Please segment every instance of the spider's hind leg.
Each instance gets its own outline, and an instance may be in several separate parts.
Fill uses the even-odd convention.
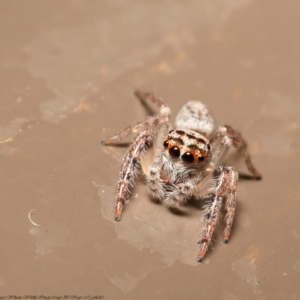
[[[146,128],[149,128],[159,120],[159,116],[155,115],[156,116],[150,116],[148,117],[143,121],[138,122],[127,127],[121,131],[117,133],[117,134],[105,139],[106,140],[101,141],[101,143],[103,146],[115,143],[120,141],[131,133],[138,132]]]
[[[140,101],[145,102],[143,101],[149,100],[154,103],[159,107],[166,107],[167,105],[162,98],[159,98],[154,95],[154,94],[147,92],[143,92],[139,90],[135,90],[134,94]]]
[[[255,167],[247,150],[247,146],[246,142],[242,136],[240,132],[232,128],[231,126],[225,125],[224,127],[225,127],[227,132],[227,136],[232,140],[233,145],[245,159],[245,162],[249,170],[253,175],[256,179],[261,179],[261,175]]]
[[[248,169],[253,175],[255,179],[261,179],[261,174],[256,168],[253,163],[250,155],[247,149],[247,145],[245,140],[242,136],[240,132],[232,128],[231,126],[227,125],[220,127],[211,145],[215,148],[212,159],[215,163],[220,161],[222,157],[226,154],[229,147],[233,145],[244,158]]]
[[[143,121],[138,122],[125,128],[125,129],[110,137],[100,142],[103,145],[107,145],[115,143],[120,141],[131,133],[138,132],[147,128],[151,128],[154,125],[158,125],[170,122],[169,121],[170,109],[166,103],[162,99],[155,96],[151,93],[143,92],[137,89],[134,93],[139,100],[143,102],[149,100],[156,104],[160,109],[160,113],[153,116],[149,116]]]

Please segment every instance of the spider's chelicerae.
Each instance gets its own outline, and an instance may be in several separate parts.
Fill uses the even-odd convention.
[[[233,167],[220,164],[230,146],[234,146],[244,158],[248,169],[256,179],[260,179],[261,175],[254,166],[247,150],[245,141],[239,132],[227,125],[216,128],[214,120],[205,105],[199,101],[190,101],[183,106],[176,117],[174,129],[170,130],[171,125],[169,120],[170,109],[164,101],[150,93],[136,91],[135,95],[142,101],[150,100],[156,104],[160,110],[158,114],[148,117],[144,120],[128,127],[114,136],[102,141],[102,145],[109,145],[119,141],[130,133],[139,132],[133,140],[123,158],[114,202],[115,210],[115,220],[120,222],[125,205],[130,195],[129,188],[134,185],[134,181],[141,167],[145,175],[147,187],[151,196],[171,207],[181,205],[187,202],[192,196],[207,201],[206,210],[204,215],[205,223],[199,242],[199,250],[197,259],[200,263],[205,256],[211,243],[223,202],[226,210],[225,225],[222,242],[227,243],[230,235],[236,208],[236,192],[238,184],[238,173]],[[207,186],[207,182],[211,182],[206,195],[202,196],[200,192],[204,185]],[[144,158],[151,156],[151,161],[148,165],[144,163]]]

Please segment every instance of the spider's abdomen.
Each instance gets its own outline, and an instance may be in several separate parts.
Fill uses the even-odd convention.
[[[176,128],[191,130],[201,133],[204,136],[209,140],[211,139],[214,133],[215,129],[215,122],[212,116],[207,108],[201,101],[197,100],[192,100],[188,102],[181,108],[176,117],[175,124]]]

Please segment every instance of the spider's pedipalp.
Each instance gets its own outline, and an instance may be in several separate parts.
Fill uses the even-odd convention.
[[[171,190],[166,192],[163,201],[168,207],[174,207],[182,205],[186,203],[193,195],[197,194],[198,190],[198,185],[201,180],[201,177],[197,176],[194,177],[188,180],[184,180],[179,183],[176,185],[172,186]]]

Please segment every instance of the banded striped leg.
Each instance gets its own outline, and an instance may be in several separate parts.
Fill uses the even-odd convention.
[[[200,244],[200,248],[198,254],[198,259],[197,257],[198,262],[202,262],[207,252],[211,242],[215,229],[217,223],[219,218],[222,202],[222,198],[217,195],[215,195],[211,204],[208,211],[205,216],[206,222],[202,237],[198,243]]]
[[[148,129],[142,131],[135,137],[123,158],[120,174],[118,181],[116,194],[115,199],[115,220],[120,222],[125,204],[129,197],[129,187],[134,185],[134,181],[139,172],[139,161],[141,156],[153,142],[153,134],[152,130]]]
[[[227,197],[225,205],[226,212],[225,221],[225,226],[223,234],[223,241],[224,243],[228,243],[228,241],[231,231],[236,208],[236,192],[238,184],[238,180],[239,180],[237,171],[236,170],[232,168],[227,168],[229,169],[228,180]]]
[[[236,191],[238,183],[238,174],[233,167],[219,167],[217,170],[218,179],[216,183],[216,187],[212,191],[213,196],[214,194],[213,200],[208,208],[205,217],[205,227],[201,238],[199,242],[198,262],[202,262],[206,254],[211,243],[212,239],[220,214],[223,198],[227,193],[228,195],[226,205],[227,214],[225,220],[225,227],[223,241],[227,243],[231,231],[236,205]]]

